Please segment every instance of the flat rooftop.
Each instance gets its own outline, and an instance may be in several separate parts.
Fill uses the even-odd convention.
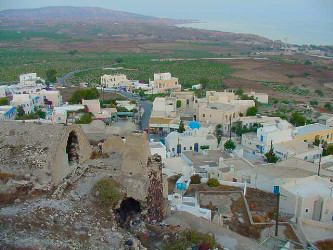
[[[149,144],[150,148],[165,148],[165,146],[160,142],[150,142]]]
[[[299,154],[313,151],[321,149],[319,147],[312,145],[309,146],[309,144],[305,142],[297,140],[290,140],[292,141],[288,141],[277,144],[275,147],[280,148],[280,147],[286,149],[284,150],[289,150],[293,151],[297,154]]]
[[[198,167],[208,165],[214,167],[220,166],[219,165],[219,160],[221,156],[223,159],[227,159],[231,158],[231,156],[224,152],[220,150],[206,150],[207,154],[206,155],[192,151],[187,151],[182,153],[186,156],[186,157],[192,161],[194,167]]]
[[[316,176],[312,176],[314,177],[307,178],[302,181],[300,181],[296,183],[292,183],[283,185],[282,187],[286,189],[290,192],[296,195],[300,196],[304,198],[308,197],[319,196],[326,198],[332,197],[333,199],[333,193],[332,191],[333,187],[333,183],[325,179]]]
[[[282,168],[275,165],[263,165],[255,167],[254,171],[258,174],[266,175],[267,176],[271,176],[275,178],[302,178],[309,177],[315,175],[311,171],[303,170],[296,168]]]
[[[315,124],[311,124],[299,127],[296,128],[296,135],[303,135],[317,132],[322,131],[333,129],[333,128],[330,127],[322,124],[317,123]]]
[[[211,109],[221,110],[224,111],[229,111],[234,109],[235,107],[235,106],[230,104],[214,103],[209,103],[207,107]]]

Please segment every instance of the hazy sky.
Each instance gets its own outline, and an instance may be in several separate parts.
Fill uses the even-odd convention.
[[[198,19],[208,21],[204,28],[218,29],[221,30],[239,32],[254,33],[277,39],[282,39],[286,36],[291,42],[304,43],[316,43],[333,44],[333,0],[0,0],[0,9],[19,8],[31,8],[49,6],[95,6],[161,17],[193,19]]]

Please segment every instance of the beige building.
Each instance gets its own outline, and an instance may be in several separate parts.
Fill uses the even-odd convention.
[[[311,143],[315,142],[315,140],[320,140],[320,142],[327,141],[325,142],[332,143],[333,141],[333,127],[329,127],[329,126],[318,123],[314,124],[311,124],[303,126],[297,127],[295,128],[294,133],[294,137],[296,140],[300,140]]]
[[[106,74],[102,76],[101,77],[101,85],[105,87],[127,87],[131,85],[130,81],[128,80],[126,75],[124,74],[106,75]]]
[[[152,88],[152,92],[155,93],[164,93],[168,92],[181,91],[181,86],[178,81],[178,78],[173,77],[172,78],[171,73],[156,73],[158,74],[154,74],[154,80],[149,82]]]
[[[101,113],[101,108],[99,99],[90,100],[86,100],[82,99],[82,105],[86,106],[88,108],[88,112],[91,112],[93,114],[97,114]]]
[[[194,109],[195,113],[194,118],[198,121],[206,123],[215,124],[222,124],[224,133],[230,131],[230,124],[239,120],[242,114],[244,115],[249,107],[255,106],[255,102],[252,100],[237,100],[235,94],[232,92],[223,91],[225,92],[207,91],[205,98],[195,98],[194,103]]]
[[[268,104],[269,100],[268,98],[268,94],[266,93],[257,93],[253,91],[249,92],[244,94],[249,95],[247,96],[252,97],[257,101],[260,103],[264,104]]]
[[[43,104],[47,105],[51,105],[53,107],[57,107],[61,106],[62,102],[62,97],[60,93],[60,91],[56,90],[47,90],[43,89],[39,92],[37,92],[33,95],[39,96],[41,99]]]

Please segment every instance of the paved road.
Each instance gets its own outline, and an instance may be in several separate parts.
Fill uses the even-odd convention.
[[[128,99],[137,101],[142,109],[143,109],[143,113],[141,117],[140,126],[141,130],[148,128],[150,116],[151,116],[152,108],[153,104],[149,101],[145,101],[141,100],[141,98],[135,95],[134,95],[130,92],[128,92],[120,90],[114,90],[106,88],[103,90],[106,92],[111,92],[116,93],[123,96]]]

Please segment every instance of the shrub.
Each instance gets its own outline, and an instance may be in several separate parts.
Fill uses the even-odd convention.
[[[177,100],[176,105],[177,108],[181,108],[181,100]]]
[[[210,178],[207,183],[208,186],[211,187],[218,187],[220,185],[218,180],[214,178]]]
[[[209,149],[209,145],[204,145],[200,146],[200,149],[203,150]]]
[[[9,98],[7,97],[2,97],[4,98],[0,98],[0,106],[3,106],[11,104],[10,103]]]
[[[116,206],[123,197],[123,195],[121,191],[120,190],[120,186],[118,183],[111,179],[107,178],[103,178],[96,183],[94,187],[94,190],[97,194],[97,198],[101,205],[106,206],[110,206],[113,208]]]
[[[323,97],[324,95],[324,94],[321,90],[317,89],[316,91],[315,89],[315,93],[320,96]]]
[[[236,147],[235,143],[231,140],[229,140],[225,142],[224,147],[226,150],[234,150]]]
[[[91,123],[93,119],[92,118],[92,113],[88,112],[89,113],[85,113],[74,123],[79,124],[89,124]]]
[[[191,176],[191,184],[200,184],[201,182],[201,177],[200,176],[196,174],[196,175]]]
[[[179,234],[179,236],[177,239],[169,241],[169,243],[165,244],[162,249],[169,250],[175,250],[198,249],[202,250],[211,249],[223,249],[216,241],[214,237],[212,235],[199,232],[195,230],[191,230],[187,229]]]
[[[247,116],[255,116],[257,113],[257,108],[255,107],[251,107],[247,109]]]

